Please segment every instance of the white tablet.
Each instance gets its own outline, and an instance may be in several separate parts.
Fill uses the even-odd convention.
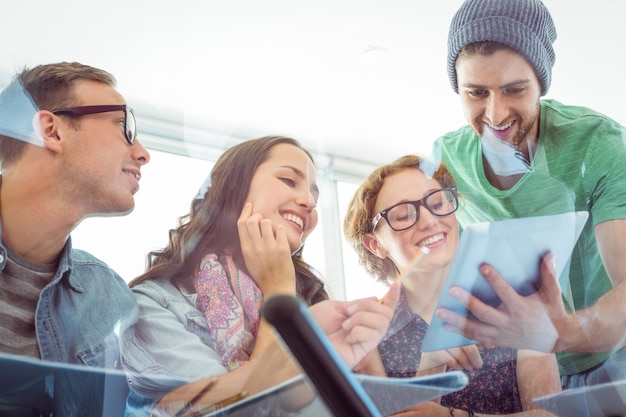
[[[468,291],[487,304],[496,307],[502,302],[479,272],[480,265],[484,263],[491,264],[509,283],[521,295],[530,295],[541,287],[540,267],[541,259],[549,252],[554,253],[557,273],[559,277],[567,277],[571,252],[588,218],[588,212],[581,211],[554,215],[540,216],[471,224],[463,230],[458,248],[436,308],[445,308],[467,317],[470,313],[455,299],[448,293],[451,286],[458,286]],[[445,330],[443,321],[434,315],[422,344],[421,351],[432,351],[478,343],[461,335]],[[561,280],[562,289],[569,285],[567,280]]]

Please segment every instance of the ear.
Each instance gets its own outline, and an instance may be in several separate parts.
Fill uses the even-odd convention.
[[[62,149],[61,139],[62,133],[65,128],[61,125],[60,119],[49,111],[45,110],[41,110],[37,115],[40,126],[40,132],[44,147],[55,153],[61,153]]]
[[[376,237],[371,233],[367,233],[363,238],[363,244],[371,253],[380,258],[383,259],[387,258],[388,253],[380,243]]]

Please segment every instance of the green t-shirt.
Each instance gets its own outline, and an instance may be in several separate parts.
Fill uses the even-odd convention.
[[[617,123],[606,116],[584,107],[567,106],[553,100],[542,100],[538,144],[530,169],[511,190],[500,190],[491,185],[485,176],[480,139],[469,125],[436,140],[434,151],[454,176],[461,200],[457,216],[461,226],[477,222],[562,213],[572,211],[587,211],[590,215],[572,255],[570,265],[566,267],[560,279],[566,307],[572,311],[589,307],[613,287],[601,260],[593,231],[593,226],[606,221],[626,218],[626,131]],[[572,353],[557,353],[561,374],[568,375],[584,371],[603,361],[611,352],[598,354]],[[507,271],[500,271],[505,277]]]

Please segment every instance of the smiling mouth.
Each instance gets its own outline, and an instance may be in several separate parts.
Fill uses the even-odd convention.
[[[299,227],[302,231],[304,228],[304,222],[302,218],[298,216],[291,213],[287,213],[282,216],[285,220],[286,220],[293,223]]]
[[[126,170],[123,171],[123,172],[128,175],[135,179],[137,181],[139,181],[141,179],[141,175],[140,173]]]
[[[514,124],[514,120],[504,125],[498,126],[493,125],[489,123],[485,123],[488,129],[491,131],[494,136],[501,140],[506,140],[507,136],[509,136],[510,133]]]
[[[502,131],[506,130],[512,126],[513,122],[510,122],[505,125],[501,126],[497,126],[487,123],[488,126],[492,129],[496,131]]]
[[[444,240],[445,235],[442,233],[439,234],[435,235],[428,238],[419,242],[418,242],[417,246],[424,247],[428,247],[426,246],[432,245],[441,241]]]

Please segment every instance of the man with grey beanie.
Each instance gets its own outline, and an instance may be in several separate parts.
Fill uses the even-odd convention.
[[[453,90],[458,93],[468,125],[442,136],[435,143],[434,154],[452,172],[464,201],[456,214],[462,226],[472,223],[580,211],[589,212],[589,218],[572,254],[569,267],[560,278],[554,274],[552,254],[542,260],[542,287],[535,293],[526,297],[518,295],[506,281],[507,270],[497,271],[486,265],[481,267],[481,273],[504,302],[496,310],[459,288],[451,291],[472,313],[471,318],[440,308],[436,314],[454,331],[485,344],[556,353],[564,388],[608,382],[626,378],[626,235],[626,131],[618,123],[591,109],[563,104],[555,100],[542,98],[549,90],[555,57],[553,46],[557,33],[550,13],[540,0],[466,0],[451,20],[448,42],[448,74]]]

